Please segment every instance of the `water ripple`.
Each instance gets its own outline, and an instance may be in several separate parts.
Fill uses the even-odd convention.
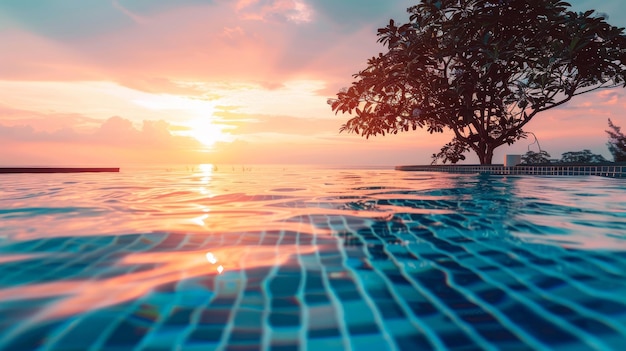
[[[319,341],[360,349],[363,340],[376,349],[450,348],[485,349],[615,348],[626,340],[626,306],[622,297],[626,292],[626,192],[623,181],[593,177],[497,177],[362,170],[233,169],[229,171],[130,172],[111,175],[83,174],[0,178],[0,349],[130,349],[161,347],[174,337],[182,348],[226,349],[230,346],[255,346],[265,342],[279,349],[287,339],[313,343]]]

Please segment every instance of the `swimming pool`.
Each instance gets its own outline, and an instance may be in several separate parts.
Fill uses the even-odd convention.
[[[626,180],[595,177],[492,176],[402,172],[382,169],[337,169],[313,167],[197,167],[122,170],[120,174],[55,174],[1,175],[0,189],[0,350],[360,350],[501,349],[620,350],[626,341]]]

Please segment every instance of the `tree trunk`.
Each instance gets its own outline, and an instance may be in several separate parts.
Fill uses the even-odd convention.
[[[492,163],[493,153],[495,148],[489,145],[480,145],[479,147],[475,148],[474,149],[479,159],[481,165],[491,165]]]
[[[485,154],[480,154],[478,155],[479,159],[481,165],[490,165],[491,163],[491,158],[489,157]]]
[[[485,157],[485,163],[482,163],[486,165],[491,165],[492,163],[493,154],[494,150],[492,147],[488,146],[487,149]]]

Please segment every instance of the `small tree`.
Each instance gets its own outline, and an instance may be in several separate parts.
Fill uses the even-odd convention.
[[[608,148],[614,159],[614,162],[626,162],[626,136],[619,130],[622,129],[618,126],[615,126],[609,118],[608,122],[610,130],[605,131],[609,134],[609,140],[607,143]]]
[[[569,4],[558,0],[421,0],[419,4],[408,9],[410,15],[408,24],[397,24],[392,19],[387,26],[378,30],[379,40],[388,50],[368,60],[366,68],[353,76],[356,82],[329,101],[335,112],[355,114],[339,130],[360,134],[366,137],[425,128],[430,134],[451,130],[455,137],[433,157],[452,162],[464,159],[461,155],[469,150],[474,151],[482,164],[491,164],[495,148],[505,144],[512,144],[526,135],[522,128],[539,113],[561,105],[578,95],[601,89],[620,86],[624,83],[626,70],[626,38],[622,29],[612,26],[592,11],[577,13],[568,10]]]
[[[521,156],[523,157],[521,159],[522,164],[540,164],[549,163],[551,155],[545,151],[541,150],[540,152],[529,151],[525,154]]]
[[[598,163],[609,162],[601,155],[593,154],[590,150],[586,149],[581,151],[569,152],[563,153],[560,162],[565,163]]]

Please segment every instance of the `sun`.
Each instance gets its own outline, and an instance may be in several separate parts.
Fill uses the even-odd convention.
[[[199,118],[190,121],[184,124],[189,128],[189,131],[185,133],[186,135],[194,138],[206,147],[209,148],[213,147],[217,142],[224,141],[228,141],[228,135],[223,131],[223,127],[213,124],[211,120],[207,118]]]

